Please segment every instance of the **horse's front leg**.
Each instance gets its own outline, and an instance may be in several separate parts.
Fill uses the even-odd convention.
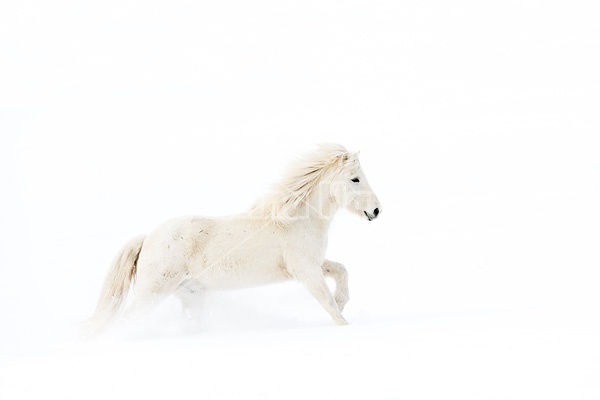
[[[329,260],[325,260],[322,265],[323,273],[325,277],[330,277],[334,279],[336,287],[334,298],[341,312],[349,300],[348,281],[348,274],[346,268],[340,263]]]
[[[304,284],[307,289],[317,300],[321,305],[331,316],[335,323],[342,325],[348,324],[341,313],[340,309],[325,280],[322,266],[307,262],[298,261],[297,263],[293,263],[293,266],[288,266],[288,271],[292,274],[295,279]]]

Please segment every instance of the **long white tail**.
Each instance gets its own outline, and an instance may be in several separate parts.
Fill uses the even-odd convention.
[[[92,334],[99,333],[110,325],[118,315],[125,300],[131,284],[136,275],[137,261],[142,248],[145,236],[139,236],[129,241],[122,249],[112,263],[105,280],[94,314],[87,322],[87,333]]]

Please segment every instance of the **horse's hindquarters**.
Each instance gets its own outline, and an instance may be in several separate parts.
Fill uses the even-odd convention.
[[[164,224],[148,236],[140,255],[138,269],[138,283],[146,289],[152,291],[173,291],[184,281],[193,280],[196,286],[208,289],[230,289],[247,287],[282,281],[290,278],[283,264],[281,235],[275,227],[266,224],[261,220],[254,220],[240,216],[228,218],[214,219],[189,217],[172,220]]]

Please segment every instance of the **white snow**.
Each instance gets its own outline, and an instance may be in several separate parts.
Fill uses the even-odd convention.
[[[97,3],[61,1],[2,2],[0,10],[0,399],[119,399],[142,398],[248,399],[600,399],[600,97],[598,5],[590,1],[557,2],[329,1],[106,1]],[[268,188],[292,158],[327,140],[361,151],[362,164],[383,206],[380,219],[369,223],[340,212],[331,230],[328,258],[343,262],[349,270],[351,300],[345,313],[351,325],[338,328],[300,285],[289,283],[239,291],[211,293],[199,330],[183,319],[175,299],[165,302],[148,321],[118,328],[95,340],[81,341],[75,332],[78,323],[91,315],[108,265],[122,244],[136,234],[147,232],[169,217],[188,214],[221,215],[243,210]]]

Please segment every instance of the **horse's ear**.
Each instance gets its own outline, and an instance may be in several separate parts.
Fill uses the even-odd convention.
[[[358,159],[360,151],[356,151],[358,152],[350,152],[345,154],[344,162],[350,160],[355,162],[359,160]]]
[[[360,152],[359,151],[357,152],[347,152],[342,155],[340,159],[343,164],[346,164],[350,162],[356,162],[358,161],[358,157]]]

